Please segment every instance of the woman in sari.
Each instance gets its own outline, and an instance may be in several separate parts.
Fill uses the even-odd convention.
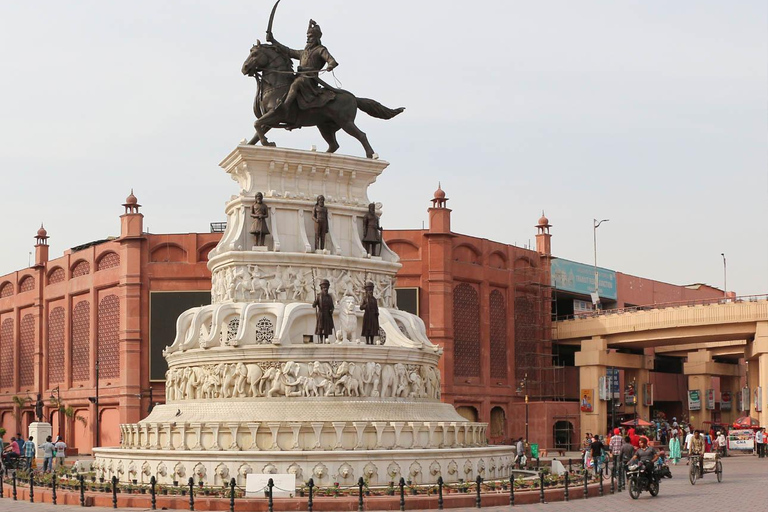
[[[669,442],[669,457],[672,461],[673,465],[677,465],[677,464],[681,458],[681,448],[680,439],[678,434],[675,430]]]

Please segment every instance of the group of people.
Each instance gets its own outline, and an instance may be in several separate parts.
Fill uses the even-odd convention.
[[[22,459],[21,462],[24,469],[28,470],[32,469],[38,448],[32,436],[25,440],[21,433],[17,433],[16,436],[12,436],[10,442],[6,446],[1,436],[0,439],[0,451],[3,455],[3,460],[4,464],[8,462],[18,466],[18,459]],[[47,436],[45,442],[38,447],[43,451],[43,472],[51,472],[54,468],[54,460],[57,467],[64,464],[67,446],[63,439],[58,435],[54,441],[52,436]]]

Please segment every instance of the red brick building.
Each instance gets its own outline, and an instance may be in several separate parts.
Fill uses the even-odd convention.
[[[185,309],[210,302],[210,274],[206,256],[219,240],[221,233],[145,234],[140,206],[132,193],[125,202],[119,238],[95,241],[66,251],[60,258],[49,259],[48,235],[42,227],[36,236],[35,265],[0,277],[0,423],[11,435],[32,423],[34,399],[39,392],[45,403],[45,415],[56,433],[63,433],[69,445],[87,454],[98,440],[101,446],[118,445],[119,423],[135,422],[146,415],[151,402],[163,402],[165,365],[161,350],[174,339],[176,317]],[[393,230],[384,232],[388,245],[400,255],[403,266],[398,275],[398,306],[421,315],[431,340],[446,348],[441,363],[444,401],[454,404],[465,417],[490,423],[491,442],[501,442],[525,434],[527,408],[529,439],[547,448],[578,435],[577,370],[572,364],[572,354],[559,351],[551,320],[560,303],[589,300],[586,295],[553,287],[550,223],[543,215],[537,226],[536,251],[452,232],[446,195],[439,188],[429,211],[429,228],[420,230]],[[607,306],[617,306],[712,297],[723,292],[706,286],[682,287],[615,273],[615,300],[605,299]],[[683,375],[659,375],[660,383],[683,381]],[[70,411],[72,418],[58,412],[56,399]],[[683,392],[671,392],[666,399],[683,401]],[[98,422],[96,404],[98,359]]]

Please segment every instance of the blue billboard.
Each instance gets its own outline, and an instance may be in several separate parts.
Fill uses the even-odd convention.
[[[595,270],[593,266],[557,258],[551,260],[551,284],[559,290],[567,291],[584,295],[589,295],[595,291]],[[616,275],[614,271],[598,267],[598,274],[599,296],[603,298],[617,300]]]

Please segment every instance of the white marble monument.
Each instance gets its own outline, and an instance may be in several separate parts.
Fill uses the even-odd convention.
[[[362,244],[363,220],[370,202],[366,191],[388,165],[383,161],[307,151],[240,145],[220,164],[240,188],[226,204],[227,228],[218,246],[210,252],[208,265],[212,273],[212,305],[189,309],[178,318],[176,339],[164,351],[167,361],[166,402],[137,424],[121,425],[121,446],[96,449],[96,468],[104,477],[147,482],[154,474],[160,483],[185,482],[190,477],[217,486],[234,478],[244,486],[247,474],[294,473],[298,486],[312,477],[317,485],[354,484],[362,475],[372,487],[402,478],[418,483],[434,483],[440,475],[446,481],[505,478],[514,459],[508,446],[486,446],[486,424],[466,421],[452,406],[441,402],[438,362],[443,350],[429,341],[422,319],[396,308],[395,275],[400,266],[398,258],[383,242],[376,256],[369,255]],[[335,304],[336,336],[321,344],[314,335],[316,315],[312,305],[322,279],[328,279]],[[357,308],[366,282],[374,282],[374,294],[379,300],[380,335],[373,346],[360,341],[363,313]],[[256,239],[250,232],[251,208],[259,191],[268,210],[266,246],[255,246]],[[318,194],[325,197],[329,227],[324,250],[316,249],[312,213]]]

